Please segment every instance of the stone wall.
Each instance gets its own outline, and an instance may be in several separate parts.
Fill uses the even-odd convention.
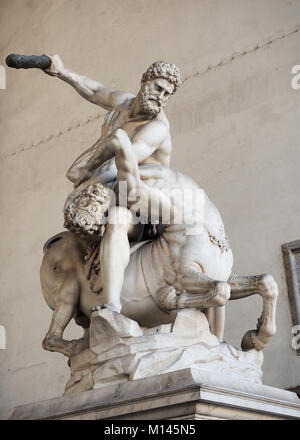
[[[172,166],[192,176],[206,191],[221,213],[231,241],[235,259],[234,272],[249,274],[269,272],[275,276],[280,290],[277,316],[278,332],[265,351],[264,384],[286,388],[300,384],[300,359],[291,348],[292,327],[280,244],[299,239],[300,207],[298,202],[299,180],[299,146],[300,92],[291,88],[291,67],[300,63],[300,3],[296,0],[123,0],[0,0],[0,64],[5,65],[5,56],[11,52],[29,54],[58,53],[68,68],[99,80],[108,87],[137,92],[141,74],[153,61],[161,59],[174,63],[181,67],[184,83],[182,89],[171,99],[167,112],[171,125],[173,140]],[[39,281],[39,270],[44,240],[63,229],[62,206],[71,187],[65,176],[65,171],[77,156],[97,139],[104,111],[83,99],[69,86],[36,70],[21,71],[6,69],[6,90],[0,90],[1,175],[1,255],[0,324],[6,327],[7,349],[0,351],[0,418],[7,418],[14,406],[62,395],[68,375],[67,360],[62,355],[44,351],[40,346],[51,319],[51,313],[43,299]],[[251,298],[228,304],[227,309],[226,340],[237,346],[246,330],[255,326],[262,307],[259,298]],[[73,324],[66,332],[66,337],[77,337],[82,333]]]

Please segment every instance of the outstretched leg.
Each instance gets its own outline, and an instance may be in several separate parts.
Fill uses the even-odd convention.
[[[263,309],[262,314],[258,320],[257,326],[256,330],[249,330],[244,336],[241,343],[242,349],[247,350],[254,348],[257,350],[262,350],[276,331],[275,318],[276,304],[278,293],[278,288],[274,279],[271,275],[263,274],[264,275],[248,276],[233,275],[229,278],[228,282],[231,288],[231,293],[230,300],[238,299],[250,296],[254,294],[259,294],[263,300]]]
[[[229,299],[230,295],[230,286],[227,282],[216,281],[206,276],[198,269],[189,270],[185,271],[183,276],[178,279],[176,283],[176,287],[168,286],[161,289],[157,292],[157,296],[163,308],[169,310],[193,307],[208,309],[206,314],[211,328],[211,332],[217,336],[221,342],[223,339],[225,320],[225,305]]]

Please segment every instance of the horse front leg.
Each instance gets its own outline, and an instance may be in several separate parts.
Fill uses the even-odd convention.
[[[43,348],[46,350],[59,352],[70,358],[76,354],[81,346],[84,338],[77,340],[72,340],[70,341],[63,339],[63,334],[66,327],[72,318],[76,315],[79,293],[79,286],[77,282],[66,282],[60,292],[59,297],[56,302],[56,307],[54,311],[49,329],[42,343]]]
[[[243,350],[247,350],[255,348],[257,350],[262,350],[276,332],[275,316],[278,293],[278,288],[274,279],[271,275],[263,274],[264,275],[248,276],[233,275],[229,278],[228,282],[231,288],[231,293],[230,300],[233,300],[247,297],[257,293],[262,297],[263,303],[263,310],[261,316],[259,317],[256,329],[247,331],[242,339],[241,346]]]
[[[75,346],[75,341],[68,341],[63,339],[63,333],[66,327],[74,315],[75,309],[73,305],[69,304],[60,303],[54,311],[49,329],[42,343],[43,348],[46,350],[59,352],[63,354],[68,357],[70,357],[74,354]]]

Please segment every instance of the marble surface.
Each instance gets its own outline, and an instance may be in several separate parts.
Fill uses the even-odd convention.
[[[300,419],[300,401],[295,393],[263,385],[210,374],[206,372],[202,372],[193,367],[191,368],[128,382],[110,385],[106,387],[39,402],[16,407],[10,419],[72,419],[76,420],[114,419],[141,420],[194,419],[232,419],[236,420],[249,419]]]
[[[217,337],[210,332],[206,315],[197,309],[186,309],[178,312],[175,322],[144,330],[134,321],[108,309],[103,309],[92,312],[89,341],[89,347],[70,359],[70,368],[71,376],[66,386],[65,395],[102,387],[106,387],[111,384],[126,382],[180,370],[192,367],[196,370],[229,379],[246,381],[250,383],[261,384],[263,356],[262,352],[256,350],[242,351],[225,342],[220,342]]]

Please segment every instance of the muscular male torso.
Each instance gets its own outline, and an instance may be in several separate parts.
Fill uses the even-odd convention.
[[[123,129],[127,134],[133,145],[133,149],[137,145],[136,154],[138,163],[157,163],[165,166],[169,166],[172,146],[169,126],[169,122],[164,112],[160,111],[157,115],[150,119],[141,119],[130,116],[132,102],[136,97],[132,96],[109,112],[107,114],[102,125],[100,143],[90,148],[78,157],[68,171],[67,175],[69,179],[75,183],[81,180],[80,177],[88,161],[94,152],[95,148],[99,148],[100,145],[119,128]],[[116,168],[114,164],[114,159],[110,159],[96,169],[92,174],[105,185],[116,177]],[[156,144],[156,133],[163,128],[166,134],[160,142]],[[147,154],[143,151],[139,151],[139,145],[142,141],[142,149],[147,149]],[[151,134],[149,143],[149,132]]]
[[[103,139],[111,135],[117,128],[122,128],[127,134],[133,144],[137,135],[142,137],[144,128],[147,126],[147,130],[155,130],[155,126],[158,121],[167,127],[168,134],[154,152],[146,159],[139,163],[145,163],[149,162],[154,163],[158,163],[165,166],[169,166],[171,149],[171,142],[168,119],[163,111],[150,120],[148,119],[139,120],[130,116],[131,107],[134,97],[132,97],[121,104],[107,114],[103,123],[101,137]]]

